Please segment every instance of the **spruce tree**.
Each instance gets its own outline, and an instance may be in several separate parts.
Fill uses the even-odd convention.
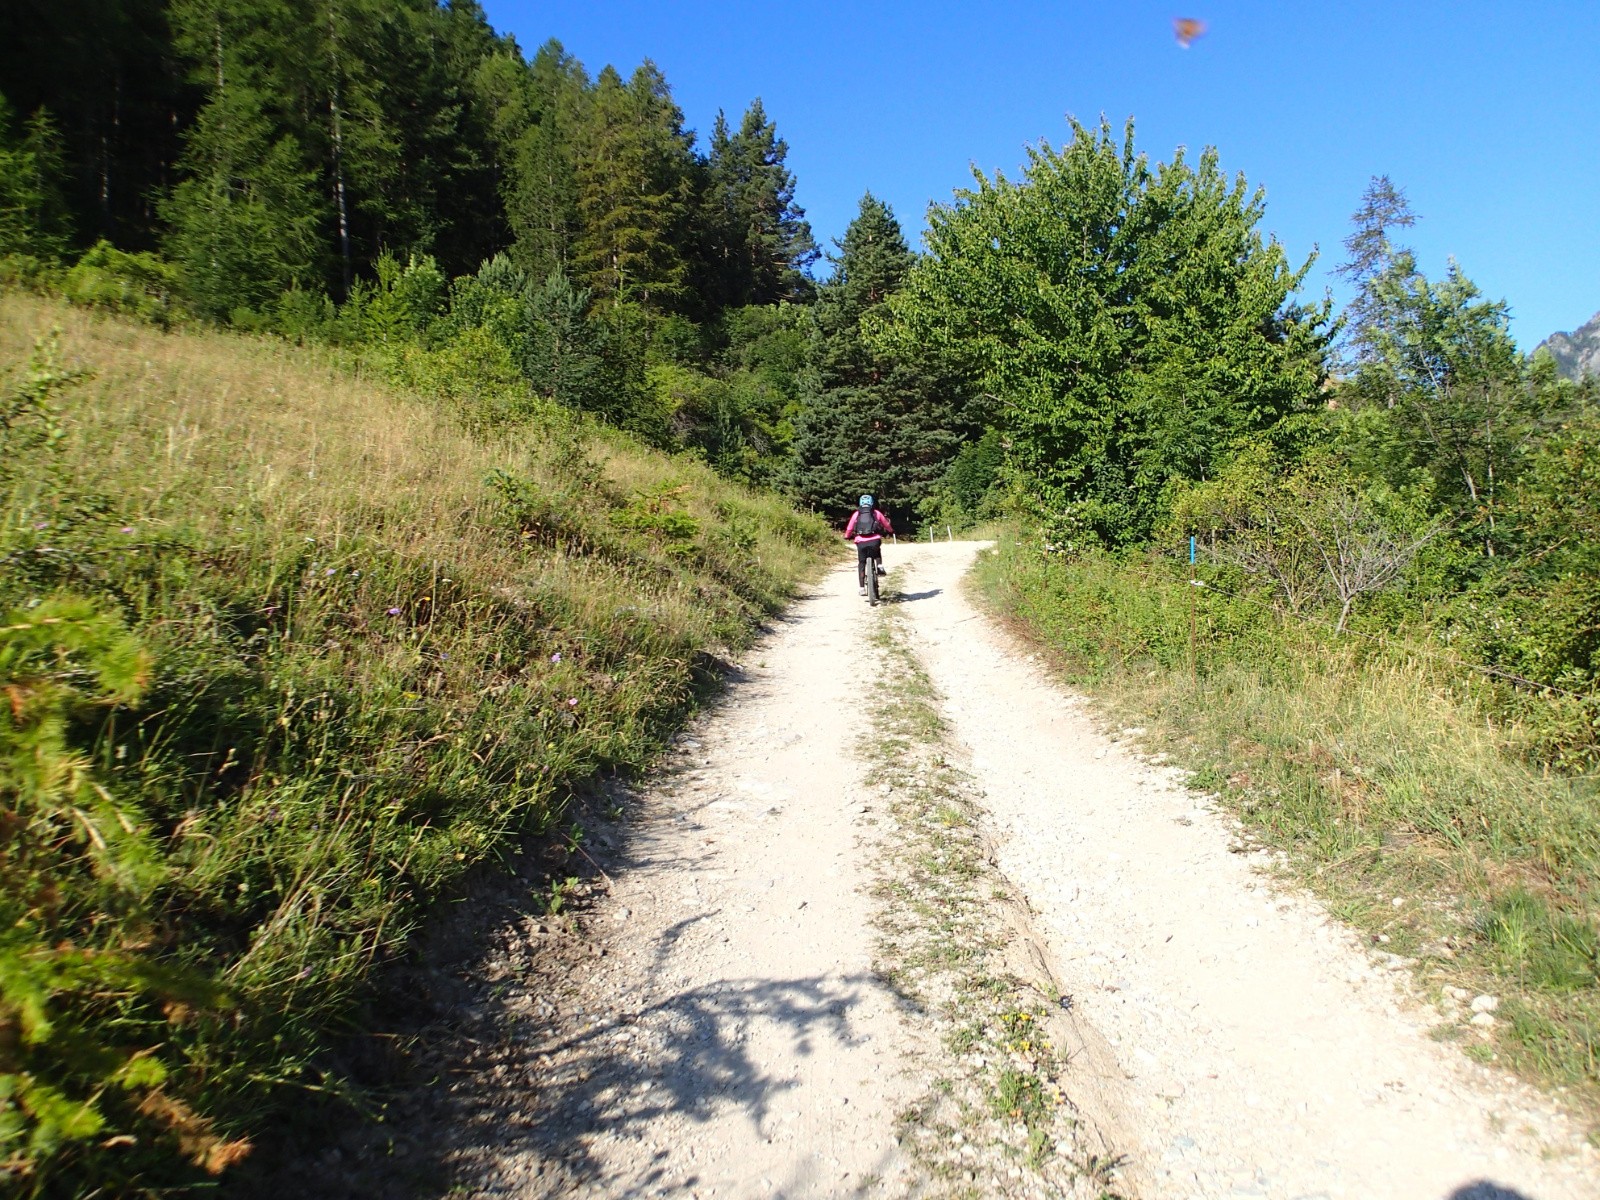
[[[490,126],[502,170],[500,189],[513,239],[510,252],[515,261],[536,278],[571,269],[578,222],[576,154],[589,96],[589,79],[580,64],[554,38],[543,45],[528,64],[513,47],[484,61],[476,73],[475,91],[490,113]]]
[[[468,82],[477,61],[499,45],[472,0],[442,8],[428,0],[173,0],[169,12],[177,49],[186,57],[204,100],[201,117],[186,133],[187,194],[174,196],[167,217],[175,223],[173,246],[192,251],[194,226],[238,224],[229,216],[201,212],[214,196],[236,207],[240,194],[271,211],[274,191],[261,177],[298,175],[291,187],[306,192],[282,212],[283,238],[298,239],[300,214],[318,211],[318,262],[334,264],[343,291],[385,250],[416,254],[439,249],[448,270],[467,269],[493,248],[501,227],[485,117]]]
[[[183,178],[160,208],[167,225],[164,250],[180,267],[190,302],[203,314],[221,318],[238,308],[259,307],[288,288],[320,283],[323,213],[316,172],[306,165],[303,144],[274,117],[275,101],[267,90],[277,82],[260,61],[271,56],[272,36],[262,36],[268,14],[218,0],[198,0],[173,7],[182,46],[191,53],[197,78],[205,82],[210,97],[185,135],[186,149],[179,165]]]
[[[1350,369],[1373,363],[1378,357],[1375,341],[1383,316],[1377,293],[1380,280],[1395,273],[1397,265],[1412,263],[1407,249],[1392,242],[1390,231],[1412,227],[1418,219],[1402,190],[1386,175],[1372,177],[1363,196],[1362,206],[1352,217],[1353,231],[1343,242],[1349,257],[1335,272],[1358,290],[1344,313],[1343,343]]]
[[[871,493],[907,533],[914,529],[917,507],[944,472],[965,439],[982,429],[956,374],[933,357],[906,351],[884,352],[867,337],[865,328],[887,317],[886,302],[900,286],[915,259],[889,206],[867,193],[838,248],[833,277],[820,288],[815,308],[811,384],[796,422],[789,491],[809,506],[842,515],[863,492]]]
[[[704,236],[705,280],[702,285],[714,304],[731,307],[803,299],[811,285],[805,271],[819,256],[803,209],[794,202],[795,178],[786,166],[788,144],[778,136],[758,97],[747,110],[737,133],[730,134],[725,116],[719,112],[715,122],[706,165],[707,185],[702,210]]]
[[[48,258],[59,258],[66,250],[70,235],[69,216],[61,185],[65,173],[60,139],[47,115],[37,112],[23,130],[17,127],[5,97],[0,94],[0,254],[25,254]]]

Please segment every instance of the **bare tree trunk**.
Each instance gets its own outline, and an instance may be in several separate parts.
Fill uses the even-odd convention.
[[[343,168],[341,64],[337,26],[333,6],[329,5],[328,22],[332,71],[332,88],[329,99],[334,195],[336,206],[341,258],[342,279],[344,295],[348,297],[352,287],[352,258],[347,199]]]
[[[219,96],[224,92],[225,78],[223,48],[223,31],[220,10],[214,18],[214,61],[216,77],[216,86]]]

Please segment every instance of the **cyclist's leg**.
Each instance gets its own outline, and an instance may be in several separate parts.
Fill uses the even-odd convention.
[[[857,542],[858,556],[858,586],[864,589],[866,585],[866,572],[871,552],[871,547]]]

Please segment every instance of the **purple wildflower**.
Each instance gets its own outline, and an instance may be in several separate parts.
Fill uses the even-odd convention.
[[[559,664],[562,660],[562,656],[560,652],[556,652],[551,655],[550,660],[552,664]]]
[[[325,576],[333,576],[336,572],[336,568],[329,568],[324,571]]]
[[[401,614],[402,609],[398,607],[392,607],[387,610],[387,615],[392,616],[397,616]]]
[[[570,707],[576,707],[578,704],[578,699],[575,697],[570,697],[567,702]]]
[[[120,529],[121,534],[132,534],[134,531],[134,527],[130,526],[125,526]]]

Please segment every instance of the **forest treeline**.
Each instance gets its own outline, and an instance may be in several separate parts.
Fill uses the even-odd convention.
[[[0,59],[1,251],[13,280],[56,280],[70,297],[164,321],[192,318],[307,339],[434,356],[436,374],[487,373],[639,433],[661,448],[698,453],[731,477],[781,486],[804,504],[839,509],[868,486],[909,526],[961,440],[982,429],[958,380],[918,353],[864,355],[859,319],[896,284],[912,257],[892,213],[869,194],[824,283],[814,279],[819,252],[796,195],[786,144],[758,98],[734,121],[719,113],[705,140],[687,128],[664,75],[648,60],[626,76],[609,65],[594,76],[553,40],[527,58],[512,38],[494,33],[476,0],[257,0],[244,4],[156,0],[30,1],[7,7]],[[862,436],[841,437],[839,419]]]
[[[516,390],[596,415],[743,480],[778,486],[803,504],[837,512],[870,489],[906,522],[968,523],[1021,507],[1052,529],[1052,544],[1127,547],[1182,528],[1277,592],[1288,609],[1331,603],[1341,627],[1378,592],[1460,599],[1448,637],[1474,656],[1541,683],[1593,679],[1586,584],[1588,516],[1567,511],[1557,538],[1548,513],[1573,504],[1592,431],[1593,384],[1570,383],[1516,351],[1505,304],[1484,299],[1457,264],[1433,282],[1395,236],[1414,219],[1395,185],[1378,178],[1357,215],[1343,269],[1357,293],[1346,312],[1299,298],[1307,270],[1261,233],[1264,195],[1223,175],[1214,152],[1152,166],[1125,135],[1077,126],[1067,147],[1034,146],[1018,179],[994,175],[932,210],[924,253],[909,249],[893,212],[869,193],[823,271],[776,126],[758,99],[699,144],[655,65],[591,74],[553,41],[528,58],[473,2],[346,0],[83,0],[28,3],[8,6],[0,65],[0,251],[12,280],[52,280],[71,297],[165,321],[189,317],[366,349],[406,380],[457,398],[475,421],[514,420]],[[1312,569],[1344,521],[1362,530],[1360,563]],[[1296,506],[1311,495],[1343,497],[1343,518]],[[1312,539],[1294,550],[1274,543],[1288,529]]]

